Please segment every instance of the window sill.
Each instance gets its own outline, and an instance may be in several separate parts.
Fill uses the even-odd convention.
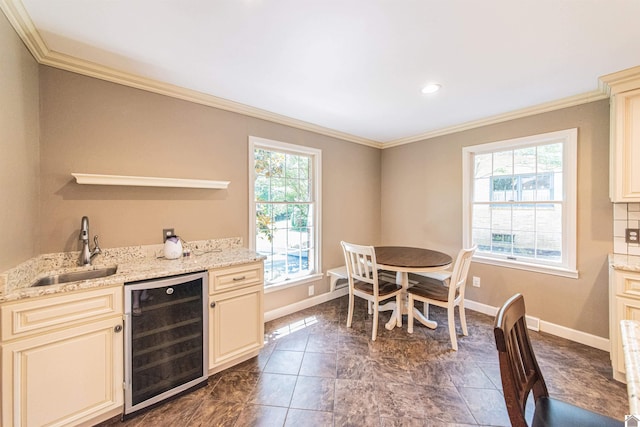
[[[475,262],[509,268],[524,270],[537,273],[547,274],[576,279],[580,278],[578,270],[561,267],[546,266],[519,261],[503,260],[493,258],[474,255],[473,260]]]
[[[316,281],[323,278],[325,274],[319,273],[314,274],[302,277],[272,284],[265,284],[264,294],[267,294],[273,292],[280,291],[289,288]]]

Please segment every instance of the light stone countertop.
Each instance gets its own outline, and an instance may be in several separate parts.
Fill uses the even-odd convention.
[[[640,322],[631,320],[623,320],[620,325],[624,356],[625,358],[625,366],[630,415],[640,415]]]
[[[78,252],[47,254],[29,260],[12,269],[0,274],[0,303],[13,301],[40,296],[57,294],[71,291],[123,284],[129,282],[170,276],[260,261],[265,257],[242,246],[241,238],[233,238],[191,242],[184,245],[191,250],[191,255],[170,261],[162,256],[162,245],[155,245],[109,249],[103,250],[103,254],[96,257],[92,266],[84,267],[77,267]],[[107,277],[46,286],[30,287],[38,278],[52,274],[114,266],[118,267],[116,273]]]
[[[617,270],[623,270],[635,272],[640,272],[640,256],[627,255],[619,254],[609,254],[609,265],[613,268]]]

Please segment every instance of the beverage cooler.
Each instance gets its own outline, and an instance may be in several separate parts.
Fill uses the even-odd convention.
[[[155,404],[165,399],[206,384],[208,373],[207,355],[208,341],[207,272],[200,272],[130,283],[125,283],[125,402],[124,417]]]

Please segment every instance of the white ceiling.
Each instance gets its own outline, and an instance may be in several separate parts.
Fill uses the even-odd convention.
[[[45,51],[63,54],[131,75],[190,89],[270,113],[279,118],[293,119],[352,136],[345,138],[387,144],[419,137],[441,130],[570,97],[584,100],[599,94],[598,77],[640,64],[640,0],[189,0],[17,0],[2,0],[5,11],[24,7],[23,27],[45,45]],[[443,85],[442,91],[431,95],[421,94],[421,87],[432,80]]]

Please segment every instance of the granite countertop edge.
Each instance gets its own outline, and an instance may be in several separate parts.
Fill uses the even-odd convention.
[[[41,267],[29,264],[47,264],[40,259],[29,260],[22,269],[29,272],[11,276],[11,271],[0,274],[0,303],[16,301],[36,297],[59,294],[74,291],[121,285],[125,283],[184,274],[262,261],[265,257],[253,251],[238,245],[241,241],[236,240],[222,244],[199,245],[204,249],[192,251],[191,255],[177,259],[169,260],[157,255],[158,245],[147,247],[136,247],[133,251],[129,248],[118,250],[118,254],[126,253],[128,255],[119,259],[116,255],[108,256],[101,260],[96,259],[93,265],[85,267],[72,267],[55,264],[43,271]],[[44,275],[70,271],[87,270],[114,266],[118,267],[116,273],[107,277],[36,287],[30,286],[36,279]],[[75,258],[75,252],[70,256],[56,254],[58,259]],[[51,256],[44,255],[48,262]]]
[[[635,272],[640,272],[640,256],[621,254],[609,254],[609,263],[610,267],[617,270],[621,270]]]

